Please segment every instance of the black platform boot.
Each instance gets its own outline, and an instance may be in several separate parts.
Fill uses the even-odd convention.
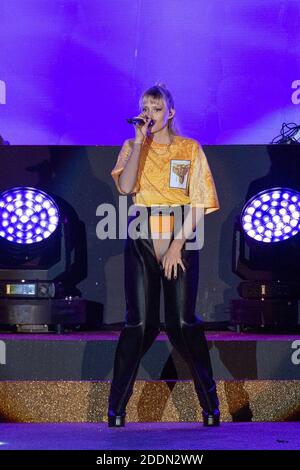
[[[193,378],[196,393],[198,397],[199,403],[202,409],[203,426],[220,426],[220,420],[219,402],[217,394],[216,385],[213,376],[209,352],[206,339],[200,322],[193,324],[188,324],[182,323],[180,327],[176,324],[170,325],[167,331],[172,344],[176,347],[188,364]]]
[[[125,427],[126,407],[133,393],[133,389],[137,374],[141,358],[154,342],[155,338],[159,332],[159,327],[145,328],[140,323],[140,325],[123,328],[121,333],[116,352],[114,364],[114,372],[109,395],[108,404],[108,427]]]
[[[118,415],[115,414],[111,412],[109,412],[108,415],[108,426],[111,427],[124,427],[125,425],[125,421],[126,413],[125,413]]]
[[[203,422],[203,426],[213,427],[214,426],[219,426],[220,424],[220,411],[217,409],[216,409],[212,412],[210,412],[202,411]]]

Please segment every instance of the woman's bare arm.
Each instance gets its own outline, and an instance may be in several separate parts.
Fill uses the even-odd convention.
[[[122,191],[127,194],[131,193],[136,183],[139,165],[142,145],[142,142],[137,141],[133,143],[133,147],[131,153],[127,162],[119,178],[119,184]]]

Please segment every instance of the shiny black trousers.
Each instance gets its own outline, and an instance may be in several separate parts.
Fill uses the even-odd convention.
[[[219,404],[216,389],[216,385],[213,376],[208,347],[200,318],[196,316],[195,309],[198,285],[199,265],[199,250],[187,250],[185,243],[182,249],[182,259],[186,269],[185,273],[179,264],[177,270],[177,278],[169,280],[165,277],[162,265],[157,261],[150,230],[149,237],[145,239],[141,238],[135,239],[127,238],[124,252],[126,311],[126,321],[119,338],[115,355],[113,376],[109,397],[109,414],[119,415],[125,413],[126,406],[133,392],[133,388],[141,359],[152,345],[160,330],[160,290],[162,284],[164,296],[166,332],[171,343],[186,361],[190,369],[198,399],[203,411],[212,412],[217,409]],[[173,232],[171,240],[175,237]]]

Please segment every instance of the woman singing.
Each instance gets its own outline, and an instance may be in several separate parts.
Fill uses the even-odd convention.
[[[202,148],[196,140],[178,135],[174,127],[175,108],[173,98],[164,85],[155,85],[143,93],[140,99],[139,121],[135,125],[135,138],[126,140],[120,152],[115,166],[111,173],[120,194],[132,194],[134,205],[147,217],[142,224],[142,237],[127,236],[124,253],[126,314],[125,323],[120,335],[115,356],[113,377],[109,394],[108,426],[125,426],[126,405],[130,399],[141,359],[153,343],[160,330],[160,291],[162,283],[164,296],[166,331],[170,341],[188,364],[202,411],[204,426],[218,426],[220,422],[219,403],[206,340],[201,319],[195,313],[198,285],[199,263],[199,249],[188,249],[187,240],[197,227],[202,216],[219,209],[219,204],[212,175]],[[130,217],[129,224],[135,219],[135,215]],[[180,221],[178,230],[178,213]]]

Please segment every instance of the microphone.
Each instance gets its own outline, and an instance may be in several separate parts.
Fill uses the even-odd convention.
[[[145,121],[141,118],[137,118],[137,117],[135,118],[128,118],[127,121],[128,123],[136,125],[141,125],[141,126],[145,125]],[[151,127],[154,125],[154,121],[151,119],[148,126]]]

